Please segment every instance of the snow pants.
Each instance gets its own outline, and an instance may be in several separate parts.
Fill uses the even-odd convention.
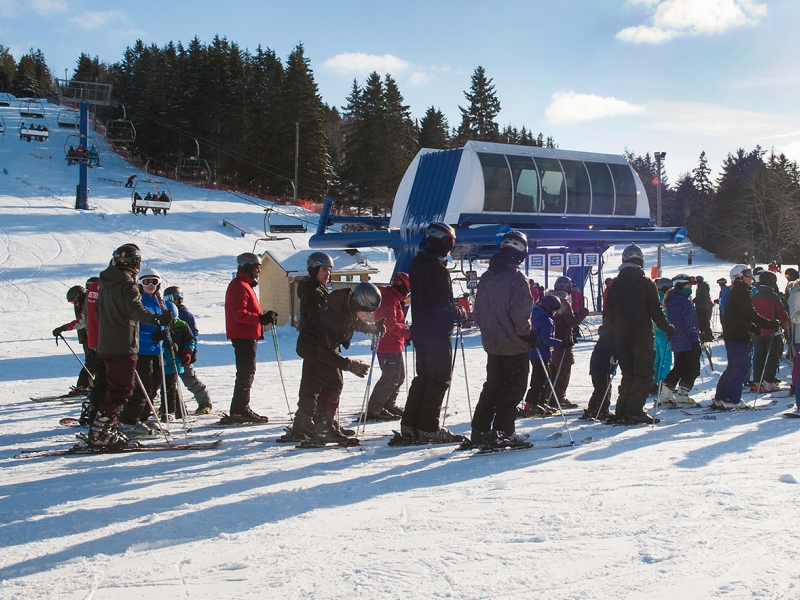
[[[84,404],[80,421],[90,424],[93,422],[103,397],[106,392],[108,387],[105,363],[100,357],[96,350],[93,350],[97,357],[95,376],[94,383],[88,399]]]
[[[538,354],[536,358],[530,359],[531,365],[531,377],[528,391],[525,397],[525,409],[528,410],[540,405],[546,404],[551,392],[547,379],[549,373],[550,365],[549,361],[544,361],[544,368]]]
[[[432,337],[414,337],[413,341],[416,349],[416,375],[410,387],[408,398],[401,423],[402,425],[427,432],[439,431],[439,417],[444,397],[451,383],[453,352],[451,334]]]
[[[211,405],[211,400],[206,386],[197,376],[192,364],[183,366],[184,370],[180,373],[180,377],[184,385],[194,396],[199,406]]]
[[[233,346],[235,354],[236,375],[233,395],[230,408],[230,414],[241,414],[249,408],[250,400],[250,394],[256,371],[256,362],[257,340],[253,339],[232,339],[231,342]]]
[[[162,374],[159,356],[149,355],[139,355],[136,366],[136,372],[139,376],[150,400],[154,403],[162,384]],[[141,420],[146,420],[150,413],[150,407],[144,394],[134,378],[134,388],[130,399],[122,410],[119,418],[120,422],[127,424],[133,424]]]
[[[340,369],[324,363],[314,356],[303,359],[301,380],[299,391],[298,412],[310,418],[319,423],[324,419],[333,420],[339,405],[340,398],[343,388],[343,377]]]
[[[85,369],[82,366],[76,383],[76,387],[85,389],[91,387],[97,368],[97,364],[100,360],[97,351],[90,348],[85,344],[83,344]],[[91,373],[92,378],[88,377]]]
[[[742,385],[744,381],[748,370],[750,345],[748,343],[730,342],[725,341],[728,363],[727,367],[720,377],[715,394],[715,399],[721,401],[737,404],[741,401]]]
[[[687,390],[691,390],[697,377],[700,375],[700,361],[702,349],[699,342],[692,343],[692,349],[684,352],[675,352],[675,365],[666,376],[663,381],[670,389],[675,390],[678,383]]]
[[[647,335],[642,335],[641,339],[628,343],[621,343],[618,339],[616,346],[616,357],[622,374],[615,412],[618,418],[624,418],[642,413],[648,394],[654,385],[654,367],[655,351],[654,338]]]
[[[669,349],[666,333],[655,327],[655,358],[654,362],[655,372],[655,382],[662,382],[672,367],[672,354]]]
[[[106,367],[107,389],[99,405],[99,412],[108,418],[118,415],[123,407],[129,400],[133,392],[138,354],[113,354],[101,353],[100,356]]]
[[[378,360],[381,370],[381,376],[374,388],[369,400],[367,410],[368,415],[377,415],[385,408],[395,406],[398,395],[405,378],[405,371],[402,353],[393,354],[378,353]]]
[[[167,393],[166,403],[162,400],[159,410],[159,415],[163,415],[166,413],[174,415],[181,419],[184,415],[178,397],[178,376],[173,373],[167,373],[165,376],[165,381]]]
[[[768,337],[758,335],[754,337],[754,368],[752,380],[757,383],[762,382],[762,374],[764,382],[774,382],[776,378],[779,362],[783,347],[782,337],[776,335]]]
[[[506,436],[514,433],[517,408],[525,393],[528,375],[528,352],[522,354],[507,356],[489,354],[487,361],[487,377],[478,401],[472,421],[472,431],[481,433],[489,431],[503,432]]]
[[[571,348],[558,348],[553,350],[553,357],[550,366],[550,375],[559,401],[562,402],[566,397],[566,390],[569,385],[571,377],[571,370],[574,363],[574,354]],[[557,407],[556,400],[548,395],[550,407]],[[553,393],[548,389],[549,394]]]
[[[609,384],[611,380],[611,375],[602,374],[604,375],[591,375],[593,387],[593,391],[589,401],[588,410],[592,415],[596,415],[600,412],[607,412],[609,408],[610,404],[611,391],[609,389]]]

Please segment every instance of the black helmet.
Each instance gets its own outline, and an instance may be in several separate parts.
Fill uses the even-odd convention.
[[[87,289],[92,284],[99,281],[99,277],[94,276],[87,278],[85,285]]]
[[[75,285],[68,290],[66,294],[66,298],[69,303],[74,303],[78,301],[82,297],[85,295],[86,291],[83,287],[79,285]]]
[[[627,247],[626,247],[622,254],[622,262],[627,263],[631,262],[640,265],[638,266],[643,266],[644,262],[644,258],[643,253],[640,247],[635,244],[631,244]]]
[[[770,286],[770,287],[775,286],[777,282],[777,278],[775,273],[769,271],[763,270],[759,275],[759,285]]]
[[[451,251],[455,244],[456,238],[454,229],[448,224],[441,222],[433,222],[426,228],[426,238],[430,249],[435,253],[444,257]]]
[[[313,252],[308,256],[307,261],[307,267],[309,271],[314,268],[325,267],[333,268],[333,261],[332,257],[327,254],[323,252]]]
[[[183,293],[180,287],[176,286],[170,286],[164,290],[164,300],[177,304],[180,304],[183,298]]]
[[[784,272],[785,277],[790,281],[793,281],[799,278],[800,278],[800,274],[797,269],[790,267],[791,268],[787,268]]]
[[[261,265],[260,261],[257,255],[253,253],[244,253],[237,256],[237,266],[240,268],[245,267],[251,265]]]
[[[113,253],[111,262],[113,266],[138,272],[141,266],[141,253],[139,248],[134,244],[129,243],[118,247]]]
[[[572,280],[566,276],[562,276],[557,278],[554,284],[554,289],[557,290],[571,291],[574,286]]]
[[[527,256],[528,250],[528,243],[527,236],[522,232],[515,229],[504,234],[501,240],[500,245],[501,250],[508,249],[514,253],[515,257],[520,262],[524,261]]]
[[[661,291],[665,291],[673,287],[673,280],[667,277],[662,277],[655,280],[656,288]]]
[[[370,312],[374,312],[380,305],[382,297],[379,290],[374,284],[367,282],[360,282],[353,290],[352,297],[356,310]]]
[[[551,315],[555,312],[560,309],[562,305],[560,299],[556,296],[550,294],[546,294],[542,299],[540,303],[540,307]]]

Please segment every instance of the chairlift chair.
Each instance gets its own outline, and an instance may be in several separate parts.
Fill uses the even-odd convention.
[[[19,112],[21,117],[34,118],[44,118],[45,116],[44,108],[40,102],[32,100],[20,102]]]
[[[123,119],[113,119],[106,121],[105,128],[105,136],[107,141],[118,143],[131,143],[135,142],[136,136],[136,132],[133,122],[128,120],[124,105],[120,105],[123,109]]]
[[[265,209],[265,234],[279,233],[283,234],[288,233],[307,233],[307,218],[302,212],[299,216],[288,214],[293,211],[284,211],[287,207],[283,207],[280,211],[273,207]],[[285,217],[289,219],[295,220],[298,222],[282,223],[273,223],[271,219],[273,215]],[[295,212],[299,211],[295,207]]]
[[[49,124],[45,118],[44,123],[30,123],[26,125],[21,120],[19,130],[20,139],[25,140],[29,142],[34,141],[44,142],[49,139],[50,129]],[[37,127],[41,127],[43,129],[37,129]]]
[[[200,152],[199,143],[195,138],[196,150],[196,154],[193,156],[180,158],[175,170],[176,177],[180,182],[203,184],[208,183],[211,179],[211,171],[207,161],[204,159],[200,158]]]
[[[67,137],[64,145],[65,157],[69,166],[73,163],[84,163],[88,167],[92,167],[99,166],[100,160],[99,152],[97,142],[95,136],[82,136],[78,134],[72,134]],[[85,140],[85,151],[80,153],[76,152],[81,145],[81,140]],[[93,147],[96,152],[91,152]],[[70,148],[74,150],[70,154]]]
[[[60,127],[76,129],[79,125],[80,119],[80,112],[73,109],[66,108],[59,111],[57,118],[57,125]]]
[[[148,207],[155,214],[162,214],[166,216],[167,212],[171,207],[172,198],[169,186],[166,181],[147,178],[137,179],[131,194],[132,201],[131,210],[132,214],[147,214]],[[161,200],[162,197],[166,197],[166,200]]]

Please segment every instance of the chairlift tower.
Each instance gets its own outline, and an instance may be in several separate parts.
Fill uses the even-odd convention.
[[[87,145],[88,137],[88,109],[89,105],[107,106],[111,105],[112,85],[88,82],[72,81],[65,79],[58,81],[59,103],[67,102],[80,105],[80,115],[79,132],[80,144],[85,154],[89,149]],[[79,171],[79,182],[76,197],[75,209],[88,210],[88,170],[86,162],[78,163]]]

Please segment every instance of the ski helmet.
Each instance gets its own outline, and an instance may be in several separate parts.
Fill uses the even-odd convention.
[[[76,303],[86,292],[85,288],[79,285],[75,285],[68,290],[66,294],[66,298],[69,303]]]
[[[739,279],[746,276],[752,277],[752,272],[749,266],[742,264],[737,264],[731,269],[730,273],[730,277],[732,281]]]
[[[392,282],[393,286],[404,288],[407,295],[411,288],[409,275],[405,272],[397,272],[394,276]]]
[[[759,275],[759,285],[770,286],[770,287],[775,286],[777,282],[777,278],[774,272],[764,270]]]
[[[237,266],[240,268],[247,267],[253,265],[261,265],[259,258],[256,254],[247,252],[249,253],[243,253],[237,256]]]
[[[797,269],[793,268],[790,267],[785,270],[784,274],[788,281],[793,281],[797,279],[800,278],[800,274]]]
[[[677,287],[679,285],[691,285],[692,283],[691,279],[692,279],[689,275],[683,274],[678,274],[672,278],[673,286]]]
[[[627,247],[624,250],[622,254],[622,262],[627,263],[631,262],[640,265],[638,266],[643,266],[644,262],[644,257],[641,248],[636,245],[632,243]]]
[[[504,234],[501,240],[500,245],[501,250],[508,248],[515,252],[515,256],[520,263],[527,257],[528,249],[528,243],[527,236],[522,232],[515,229]]]
[[[704,278],[701,276],[696,276],[695,278],[695,282],[698,283],[702,283],[704,282]]]
[[[557,290],[571,291],[573,288],[573,283],[570,277],[565,276],[561,276],[556,279],[554,285],[554,289]]]
[[[165,302],[165,308],[172,314],[173,320],[178,319],[179,317],[179,311],[178,307],[172,302],[169,301]]]
[[[157,279],[161,283],[161,277],[159,272],[156,269],[148,268],[139,272],[138,279],[140,283],[146,279]]]
[[[727,279],[725,278],[719,278],[717,281],[718,284],[725,285],[727,284]]]
[[[451,251],[455,244],[456,239],[455,230],[448,224],[441,222],[433,222],[426,228],[426,237],[429,247],[437,253],[445,256]]]
[[[141,266],[141,253],[139,248],[134,244],[129,243],[119,247],[113,252],[111,264],[116,267],[138,272]]]
[[[657,289],[661,291],[666,291],[673,287],[673,281],[669,278],[665,277],[661,277],[655,281]]]
[[[85,285],[88,290],[88,287],[94,283],[99,281],[99,277],[93,276],[94,277],[89,277],[86,281]]]
[[[374,284],[367,282],[361,282],[353,289],[352,296],[357,311],[373,312],[379,307],[382,299],[380,291]]]
[[[325,267],[333,268],[333,261],[332,257],[327,254],[323,252],[313,252],[308,256],[307,261],[307,267],[309,271],[314,268]]]
[[[180,287],[176,286],[170,286],[164,290],[164,300],[178,304],[182,301],[183,297],[183,293]]]
[[[560,300],[556,295],[546,294],[542,299],[540,303],[540,307],[551,315],[555,312],[560,309],[562,305]]]

